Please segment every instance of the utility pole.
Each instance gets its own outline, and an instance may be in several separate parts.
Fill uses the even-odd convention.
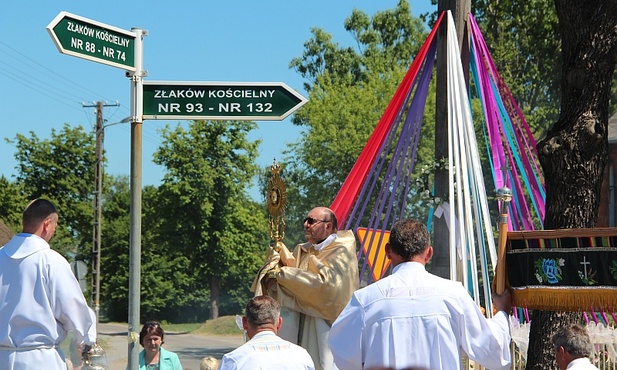
[[[444,159],[448,159],[448,128],[447,73],[447,22],[442,22],[438,34],[438,44],[436,66],[436,102],[435,125],[435,162]],[[451,10],[461,49],[462,64],[468,85],[469,63],[468,22],[468,15],[471,9],[470,0],[438,0],[438,13]],[[434,231],[433,242],[434,254],[431,264],[431,272],[441,277],[446,278],[456,279],[456,276],[450,276],[450,267],[449,232],[446,224],[445,215],[440,218],[434,218]],[[444,200],[448,200],[448,169],[435,169],[435,195]],[[454,213],[454,208],[449,211]],[[450,232],[456,232],[453,228]]]
[[[104,134],[104,130],[103,107],[114,106],[119,106],[118,102],[112,104],[99,101],[92,105],[82,104],[83,108],[92,107],[96,107],[96,121],[95,128],[96,142],[95,153],[96,157],[95,162],[95,178],[94,207],[93,240],[91,258],[92,258],[91,271],[91,280],[92,284],[91,303],[96,315],[96,322],[99,323],[100,295],[100,273],[101,243],[102,205],[103,152]]]

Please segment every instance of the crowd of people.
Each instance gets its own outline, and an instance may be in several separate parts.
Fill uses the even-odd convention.
[[[248,301],[242,322],[248,341],[219,360],[211,356],[205,357],[200,364],[200,370],[269,369],[461,369],[463,355],[489,369],[507,369],[511,367],[509,315],[511,308],[511,297],[508,289],[501,295],[493,294],[494,315],[487,319],[460,283],[441,278],[425,271],[433,253],[426,225],[413,219],[399,220],[392,227],[385,251],[392,267],[391,274],[359,290],[355,238],[352,232],[339,230],[336,215],[327,207],[316,207],[303,219],[306,243],[300,243],[291,251],[280,241],[270,246],[267,258],[253,285],[255,296]],[[67,366],[60,345],[69,331],[74,332],[78,349],[87,352],[96,342],[96,321],[94,313],[88,306],[66,259],[51,249],[49,244],[58,222],[58,212],[52,203],[42,198],[29,203],[23,214],[22,231],[0,249],[0,370],[37,369],[65,370]],[[592,346],[585,328],[577,325],[565,325],[552,337],[556,361],[560,369],[597,369],[589,360]],[[139,370],[182,370],[178,354],[163,348],[166,334],[158,321],[144,323],[138,340],[143,348],[139,355]]]

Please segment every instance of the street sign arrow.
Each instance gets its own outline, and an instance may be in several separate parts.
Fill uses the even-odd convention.
[[[143,81],[143,119],[152,119],[156,120],[171,119],[254,120],[282,120],[306,103],[307,99],[282,82],[196,82],[164,81]]]
[[[134,48],[136,33],[124,30],[63,11],[62,10],[46,28],[56,46],[61,53],[78,57],[130,71],[135,71]]]

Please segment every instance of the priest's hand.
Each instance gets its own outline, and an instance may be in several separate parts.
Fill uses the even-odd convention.
[[[266,278],[271,279],[276,279],[280,271],[280,270],[279,266],[276,266],[270,270],[266,273]]]
[[[493,291],[492,298],[494,310],[499,311],[503,311],[509,315],[512,309],[512,299],[510,289],[506,288],[502,294],[498,294]]]

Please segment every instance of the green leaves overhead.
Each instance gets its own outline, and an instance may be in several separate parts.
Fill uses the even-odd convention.
[[[61,130],[57,131],[52,128],[50,139],[40,139],[35,132],[29,132],[30,136],[16,135],[15,139],[6,141],[16,146],[17,150],[15,157],[17,164],[16,183],[20,184],[22,195],[29,200],[44,196],[54,202],[59,211],[60,219],[57,234],[52,242],[55,247],[63,252],[69,251],[78,252],[78,246],[84,246],[92,239],[92,222],[93,218],[92,199],[92,194],[94,187],[94,171],[95,155],[93,134],[85,132],[81,125],[73,129],[66,123]]]
[[[187,129],[179,125],[174,130],[168,127],[161,132],[164,139],[161,146],[154,156],[154,162],[162,165],[167,169],[160,190],[161,200],[158,204],[161,219],[160,238],[188,258],[187,267],[198,278],[192,287],[203,290],[210,289],[211,317],[217,317],[220,297],[216,293],[224,286],[226,291],[241,290],[247,294],[254,274],[262,258],[261,253],[267,245],[267,219],[262,209],[249,199],[246,190],[259,171],[253,160],[257,157],[258,142],[247,141],[247,132],[255,127],[255,123],[244,121],[194,121]],[[230,281],[239,278],[245,282],[241,287],[228,285]]]
[[[408,2],[400,1],[396,8],[379,12],[371,17],[357,9],[344,21],[345,29],[351,33],[356,43],[355,47],[343,47],[333,41],[331,35],[320,29],[312,29],[313,37],[305,43],[305,50],[301,58],[295,58],[291,64],[307,81],[305,85],[309,95],[309,102],[294,115],[292,122],[306,128],[301,139],[291,145],[282,162],[285,168],[284,176],[288,183],[288,193],[291,206],[288,213],[290,230],[289,235],[299,235],[300,221],[313,206],[330,204],[377,124],[415,55],[424,41],[427,33],[420,19],[412,16]],[[288,241],[295,244],[303,240]]]

